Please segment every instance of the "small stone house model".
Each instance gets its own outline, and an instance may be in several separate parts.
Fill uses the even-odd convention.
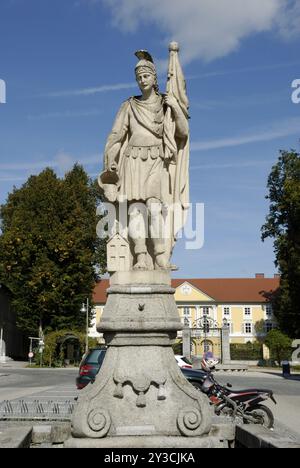
[[[125,239],[119,234],[115,234],[107,243],[107,269],[109,273],[120,271],[129,271],[131,267],[131,255],[130,251],[129,242]]]

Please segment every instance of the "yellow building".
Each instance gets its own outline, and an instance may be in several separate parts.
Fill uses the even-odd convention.
[[[272,278],[265,278],[263,274],[258,274],[253,278],[238,278],[230,279],[226,278],[212,279],[175,279],[171,281],[175,291],[175,298],[182,323],[192,329],[192,354],[201,355],[207,351],[212,351],[215,356],[221,356],[220,328],[225,324],[230,327],[230,343],[244,343],[256,341],[258,336],[266,333],[273,328],[276,323],[269,300],[272,294],[278,289],[280,278],[277,274]],[[90,331],[90,336],[102,338],[96,331],[96,324],[100,319],[106,300],[106,290],[109,284],[107,280],[102,280],[96,286],[94,292],[94,302],[95,306],[93,322]],[[182,337],[182,332],[178,332],[178,340]]]

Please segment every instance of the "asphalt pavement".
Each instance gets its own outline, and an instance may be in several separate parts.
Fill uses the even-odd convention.
[[[25,398],[44,399],[73,399],[77,396],[78,390],[76,389],[75,380],[79,370],[75,368],[52,369],[46,368],[41,369],[37,368],[23,368],[19,369],[13,368],[0,368],[0,402],[6,400],[12,400]]]

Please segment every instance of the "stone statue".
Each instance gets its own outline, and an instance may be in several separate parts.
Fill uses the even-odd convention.
[[[166,95],[159,93],[156,69],[150,54],[145,51],[135,52],[139,60],[135,68],[135,76],[142,94],[128,99],[122,105],[118,113],[111,133],[108,138],[104,154],[104,171],[99,177],[99,183],[104,193],[105,199],[116,204],[126,201],[128,205],[128,236],[131,247],[133,270],[172,269],[170,259],[178,231],[183,226],[189,203],[189,178],[188,174],[189,156],[188,102],[184,79],[178,58],[178,43],[171,43],[169,48],[170,52],[170,60]],[[135,226],[139,226],[138,233]]]
[[[129,98],[121,107],[105,148],[104,170],[99,177],[99,183],[107,200],[114,204],[117,229],[107,242],[108,262],[108,271],[112,273],[107,291],[107,301],[96,329],[103,334],[107,348],[106,357],[94,383],[81,390],[72,418],[72,436],[64,445],[70,448],[83,447],[153,447],[170,448],[217,447],[222,446],[223,436],[216,435],[216,429],[212,429],[212,421],[208,398],[196,389],[185,379],[176,362],[172,346],[179,330],[183,330],[174,297],[175,290],[171,287],[170,259],[178,230],[183,226],[188,207],[189,189],[188,167],[189,152],[188,104],[183,76],[178,59],[178,45],[171,42],[167,92],[164,96],[158,92],[156,70],[150,55],[144,51],[137,52],[136,78],[142,92],[141,96]],[[126,223],[129,219],[128,235],[124,236],[119,226],[122,222],[121,204],[126,204]],[[170,227],[168,236],[161,228],[168,217]],[[143,226],[135,230],[136,223]]]

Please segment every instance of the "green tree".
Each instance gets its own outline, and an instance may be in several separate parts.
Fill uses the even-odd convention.
[[[262,320],[256,322],[254,326],[256,335],[256,339],[258,343],[263,344],[265,339],[265,332],[266,322],[264,319],[260,319]]]
[[[58,178],[52,169],[47,168],[37,176],[31,176],[23,186],[9,194],[6,204],[2,205],[0,211],[2,233],[0,237],[0,281],[9,288],[13,296],[12,304],[17,314],[17,322],[20,329],[29,334],[36,334],[41,320],[45,332],[53,330],[84,328],[85,318],[80,312],[81,303],[88,297],[92,300],[92,293],[97,272],[102,270],[105,263],[104,243],[96,235],[96,207],[99,202],[99,196],[95,189],[95,184],[90,180],[82,167],[76,164],[63,180]]]
[[[281,361],[285,359],[290,359],[292,341],[289,337],[277,329],[272,329],[267,335],[265,339],[265,344],[270,350],[272,358],[275,359],[280,366]]]
[[[281,279],[280,288],[271,299],[273,304],[274,311],[281,329],[293,338],[300,337],[300,155],[294,151],[289,152],[281,151],[278,163],[273,167],[268,180],[269,195],[267,197],[270,201],[270,207],[266,222],[262,228],[262,238],[263,240],[269,237],[274,238],[274,249],[276,258],[275,263],[278,268],[281,275]]]

